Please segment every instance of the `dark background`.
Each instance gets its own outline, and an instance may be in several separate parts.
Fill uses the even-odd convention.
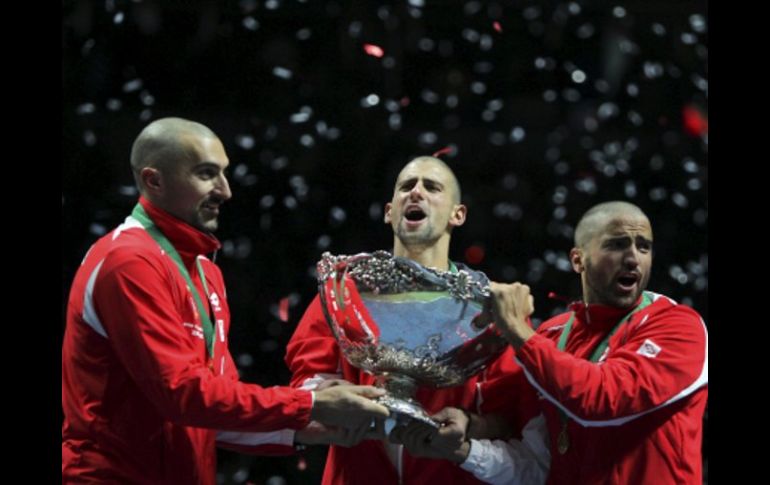
[[[62,323],[70,282],[83,255],[95,240],[123,220],[137,199],[128,163],[131,143],[146,123],[164,116],[179,116],[204,123],[221,136],[230,157],[233,198],[223,209],[218,235],[224,246],[217,259],[224,272],[233,319],[230,346],[244,380],[267,386],[286,383],[290,377],[283,361],[284,346],[315,291],[314,266],[323,250],[343,254],[391,248],[392,234],[381,218],[397,172],[410,158],[447,148],[441,157],[458,173],[469,220],[453,234],[450,256],[484,271],[495,280],[527,282],[536,298],[536,323],[565,308],[563,302],[546,297],[550,291],[571,299],[579,298],[579,279],[569,268],[567,257],[576,220],[588,207],[605,200],[626,199],[640,206],[651,217],[655,236],[655,264],[649,288],[695,307],[708,322],[708,15],[705,1],[469,1],[327,2],[291,0],[245,1],[63,1],[62,48],[63,115],[62,136]],[[263,458],[220,452],[221,483],[318,483],[326,449],[319,447],[292,458]],[[382,58],[365,53],[366,43],[382,48]],[[288,306],[288,322],[281,319],[280,302]]]

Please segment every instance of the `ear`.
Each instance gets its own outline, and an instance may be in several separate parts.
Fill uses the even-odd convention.
[[[462,204],[458,204],[454,206],[449,222],[450,226],[454,227],[458,227],[464,224],[467,214],[467,207]]]
[[[392,203],[389,202],[385,204],[384,211],[384,223],[387,224],[391,224],[392,220],[391,213]]]
[[[584,271],[585,267],[583,259],[582,250],[579,248],[575,247],[571,249],[569,256],[571,264],[573,269],[576,273],[581,273]]]
[[[149,193],[156,194],[162,191],[163,186],[162,181],[162,174],[158,169],[151,167],[145,167],[141,169],[140,175],[140,179],[143,185]]]

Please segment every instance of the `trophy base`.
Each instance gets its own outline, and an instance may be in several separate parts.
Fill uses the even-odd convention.
[[[376,402],[388,408],[395,415],[395,424],[405,424],[411,419],[417,420],[435,428],[439,428],[440,424],[429,417],[422,407],[415,403],[402,399],[396,398],[390,395],[386,395],[376,399]]]

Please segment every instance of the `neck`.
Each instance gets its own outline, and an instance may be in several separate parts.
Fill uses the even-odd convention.
[[[449,246],[449,238],[442,238],[428,245],[413,245],[406,246],[396,237],[394,237],[394,248],[393,252],[394,256],[405,257],[410,259],[424,266],[444,271],[449,271],[449,266],[448,252]]]

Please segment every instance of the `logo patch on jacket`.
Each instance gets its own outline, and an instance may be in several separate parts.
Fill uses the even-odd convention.
[[[221,311],[220,300],[217,294],[217,293],[212,291],[210,297],[209,297],[211,305],[213,306],[214,310],[214,311],[218,312]]]
[[[657,357],[661,350],[663,349],[659,346],[650,339],[646,339],[637,351],[637,353],[646,357],[653,358]]]

